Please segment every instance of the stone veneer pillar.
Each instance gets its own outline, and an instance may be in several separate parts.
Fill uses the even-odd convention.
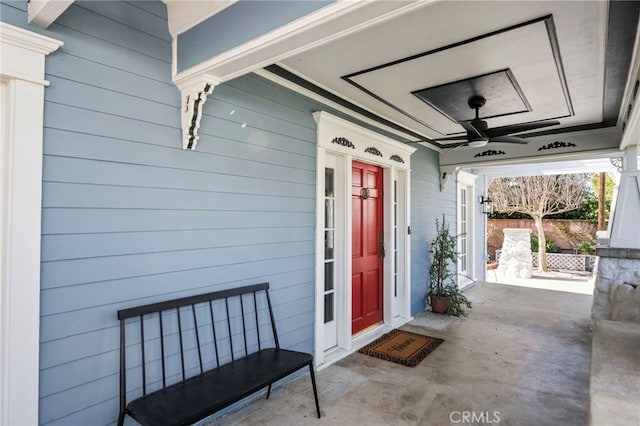
[[[594,297],[591,316],[594,320],[600,319],[629,322],[640,323],[640,250],[633,249],[598,248],[596,253],[599,257],[595,268],[595,276]]]
[[[530,278],[532,275],[532,258],[530,238],[531,229],[511,228],[503,228],[504,240],[500,255],[499,264],[497,271],[498,276],[508,278]]]

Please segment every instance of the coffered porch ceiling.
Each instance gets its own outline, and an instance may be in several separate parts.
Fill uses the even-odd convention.
[[[304,17],[226,52],[230,59],[217,65],[215,58],[176,74],[178,82],[198,69],[213,81],[234,77],[234,60],[246,71],[246,63],[237,58],[253,48],[261,51],[263,56],[253,54],[254,66],[264,67],[260,74],[329,99],[384,128],[402,136],[409,142],[423,144],[440,152],[442,164],[481,161],[494,154],[510,158],[575,150],[616,149],[621,147],[621,129],[626,115],[621,113],[623,103],[632,102],[627,89],[632,63],[640,5],[635,2],[579,1],[453,1],[333,2]],[[460,146],[463,141],[437,140],[442,138],[465,137],[475,113],[466,104],[471,95],[482,95],[487,101],[478,113],[490,128],[556,119],[560,124],[514,134],[544,144],[536,147],[503,143],[490,143],[489,148]],[[580,132],[590,132],[596,129],[610,129],[597,132],[598,138],[580,143]],[[550,145],[558,140],[568,131],[572,142]],[[168,6],[176,8],[180,3],[167,0]],[[289,48],[285,51],[276,49],[280,42]],[[540,152],[547,146],[556,151]],[[269,40],[278,30],[282,34]],[[304,21],[306,26],[295,26]]]
[[[637,9],[628,4],[623,5],[632,9],[636,20],[628,20],[629,26],[620,25],[629,15],[620,16],[621,3],[595,2],[473,2],[445,1],[431,4],[280,61],[269,70],[294,80],[300,78],[349,100],[413,132],[412,137],[444,151],[460,143],[456,141],[431,141],[438,138],[466,135],[466,130],[457,122],[471,120],[474,112],[465,104],[474,93],[488,99],[480,114],[490,128],[555,119],[561,124],[525,134],[531,136],[616,126],[631,57],[631,49],[637,27]],[[613,133],[611,140],[602,140],[601,147],[618,146],[620,141]],[[490,144],[503,150],[521,149],[508,144]],[[626,32],[627,43],[620,43],[618,31]]]

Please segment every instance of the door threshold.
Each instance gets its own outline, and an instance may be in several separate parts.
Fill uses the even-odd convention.
[[[365,328],[352,335],[352,340],[357,338],[357,337],[365,334],[379,327],[384,325],[384,321],[380,321]]]

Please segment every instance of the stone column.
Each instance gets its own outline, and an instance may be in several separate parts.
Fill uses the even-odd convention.
[[[597,253],[599,257],[596,268],[593,305],[591,315],[593,320],[603,319],[608,320],[640,323],[640,250],[632,249],[597,248]]]
[[[504,236],[504,240],[500,255],[499,264],[497,271],[498,276],[506,278],[530,278],[532,275],[532,258],[530,238],[531,229],[511,228],[506,228],[503,230]]]

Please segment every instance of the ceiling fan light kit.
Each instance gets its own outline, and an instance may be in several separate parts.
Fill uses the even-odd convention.
[[[489,139],[481,139],[479,140],[474,140],[467,143],[468,146],[471,147],[483,147],[487,145],[489,141]]]

